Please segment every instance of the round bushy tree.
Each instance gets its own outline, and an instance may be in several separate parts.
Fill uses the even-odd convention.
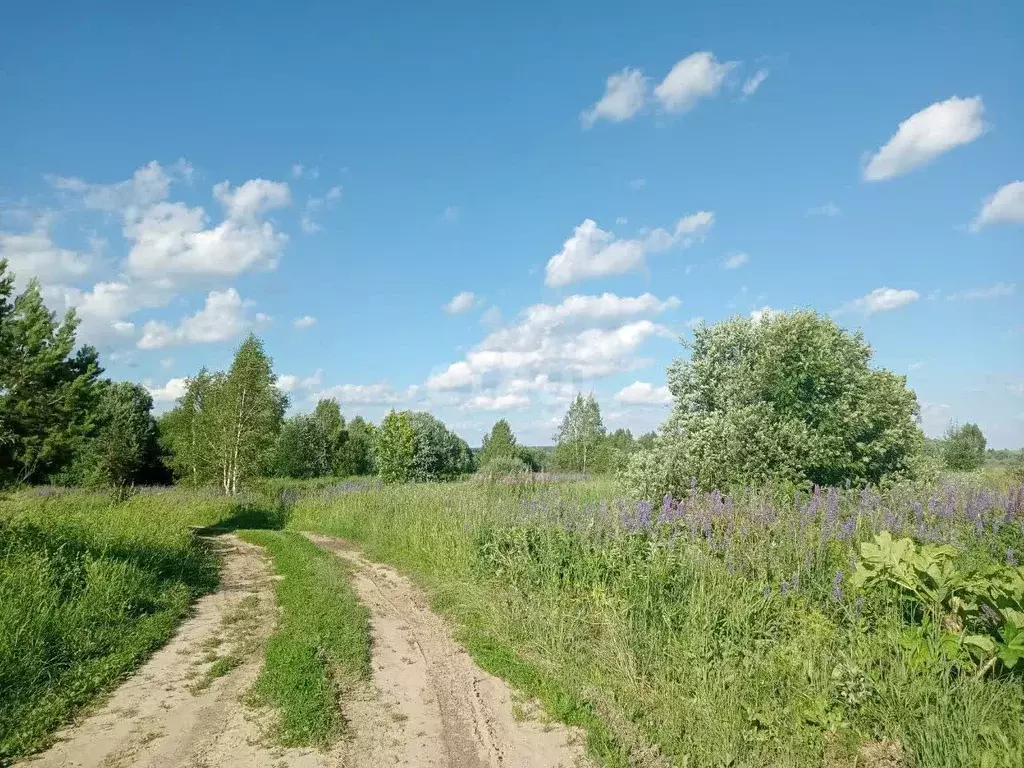
[[[976,469],[983,465],[985,458],[986,439],[977,424],[969,423],[959,427],[951,425],[947,432],[943,452],[943,460],[948,469],[968,471]]]
[[[689,359],[677,359],[668,370],[668,383],[675,402],[672,413],[662,429],[657,450],[670,490],[681,492],[694,479],[700,487],[725,489],[747,483],[781,483],[833,485],[864,485],[910,474],[923,437],[916,423],[919,410],[915,394],[905,386],[905,377],[870,367],[872,352],[860,333],[848,333],[829,318],[810,311],[765,315],[756,320],[737,318],[696,329]]]

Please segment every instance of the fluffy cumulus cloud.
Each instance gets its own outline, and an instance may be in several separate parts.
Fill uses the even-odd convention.
[[[358,405],[397,405],[409,401],[415,393],[415,389],[399,390],[386,381],[372,384],[342,384],[315,391],[310,396],[311,401],[333,398],[341,404]]]
[[[222,291],[211,291],[207,296],[204,307],[192,315],[181,319],[176,327],[161,321],[150,321],[145,324],[142,336],[137,343],[139,349],[158,349],[189,344],[222,342],[233,338],[243,332],[268,321],[267,315],[257,314],[251,317],[247,311],[251,303],[243,300],[237,291],[233,288]]]
[[[896,309],[918,300],[920,296],[917,291],[906,289],[895,289],[887,287],[882,287],[876,289],[864,296],[853,300],[842,306],[838,311],[842,313],[853,312],[869,315],[874,313]]]
[[[636,381],[622,389],[614,396],[614,400],[619,404],[631,406],[655,406],[668,405],[672,403],[672,397],[667,386],[655,386],[648,382]]]
[[[294,328],[299,329],[307,329],[315,325],[317,321],[316,317],[309,315],[305,315],[294,319],[293,324]]]
[[[36,277],[43,283],[62,283],[79,280],[89,272],[94,259],[90,254],[60,247],[54,243],[45,221],[40,221],[31,231],[22,233],[0,232],[0,259],[7,259],[11,270],[18,279],[19,286],[26,284],[31,277]]]
[[[512,393],[501,393],[494,395],[484,394],[473,396],[460,407],[465,411],[504,411],[524,408],[531,405],[531,400],[527,395]]]
[[[629,119],[643,109],[646,100],[648,80],[639,69],[626,68],[607,78],[605,91],[601,99],[588,109],[581,113],[580,119],[584,127],[589,128],[601,119],[619,122]]]
[[[940,155],[954,148],[974,141],[984,133],[986,127],[983,118],[984,106],[981,97],[961,98],[955,96],[944,101],[935,103],[916,113],[900,123],[896,133],[869,160],[863,171],[864,179],[870,181],[884,180],[921,167]]]
[[[724,84],[730,72],[737,66],[739,62],[719,62],[712,52],[696,52],[676,63],[666,77],[654,90],[654,95],[664,110],[671,112],[684,112],[692,108],[702,99],[714,96]]]
[[[612,232],[602,230],[593,219],[585,219],[565,242],[560,251],[551,257],[547,263],[545,283],[550,286],[562,286],[581,280],[635,271],[644,268],[646,254],[668,250],[674,247],[687,248],[703,238],[714,223],[714,213],[701,211],[679,219],[672,228],[656,228],[640,238],[617,238]]]
[[[514,323],[491,332],[461,360],[454,362],[428,379],[427,389],[434,392],[484,390],[490,395],[511,394],[527,396],[533,391],[560,399],[571,391],[573,380],[601,377],[636,366],[635,353],[644,341],[658,335],[670,335],[667,329],[652,321],[650,317],[677,307],[679,302],[674,296],[662,301],[650,293],[628,298],[606,293],[598,296],[570,296],[558,305],[538,304],[527,308]]]
[[[1024,181],[1014,181],[998,189],[995,193],[985,200],[979,213],[971,224],[971,231],[976,232],[986,226],[997,223],[1024,223]]]
[[[479,298],[472,292],[468,291],[464,291],[457,294],[448,302],[443,307],[444,311],[450,314],[460,314],[468,311],[479,305]]]
[[[172,403],[185,395],[188,385],[187,379],[183,378],[171,378],[165,385],[159,386],[148,383],[145,385],[151,396],[155,404]]]

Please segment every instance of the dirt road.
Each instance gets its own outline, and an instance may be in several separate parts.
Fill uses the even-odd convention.
[[[342,704],[354,733],[346,751],[350,766],[406,766],[410,768],[554,768],[586,765],[582,734],[558,724],[545,724],[536,719],[516,718],[515,710],[530,709],[529,705],[516,707],[508,685],[480,669],[465,650],[456,643],[444,622],[430,610],[424,595],[405,578],[387,566],[371,563],[340,541],[310,535],[311,540],[348,561],[354,567],[354,585],[360,599],[371,611],[374,695]]]
[[[255,768],[320,766],[331,757],[306,750],[281,750],[266,746],[264,735],[266,718],[241,703],[259,673],[263,646],[276,621],[272,568],[260,549],[227,534],[212,540],[223,556],[222,582],[218,591],[198,600],[195,615],[183,623],[177,634],[95,712],[60,735],[57,744],[25,765],[51,768]]]

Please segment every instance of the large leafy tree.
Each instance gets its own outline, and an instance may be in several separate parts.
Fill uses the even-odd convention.
[[[429,413],[423,412],[410,413],[409,419],[415,435],[415,443],[412,479],[419,481],[433,481],[454,479],[465,473],[472,471],[473,465],[472,454],[466,442]]]
[[[271,360],[265,353],[262,342],[251,333],[238,348],[231,366],[222,384],[213,390],[216,419],[215,443],[222,486],[227,495],[237,494],[241,481],[265,473],[276,437],[280,429],[288,399],[277,389]]]
[[[947,431],[946,438],[943,448],[943,460],[949,469],[958,470],[973,470],[983,466],[985,458],[986,439],[977,424],[969,423],[958,427],[951,425]]]
[[[347,434],[337,402],[332,399],[320,401],[312,415],[300,414],[284,421],[276,443],[273,460],[273,472],[280,476],[299,478],[324,477],[334,473],[340,451],[347,439]]]
[[[571,404],[561,423],[556,435],[555,465],[561,469],[585,473],[601,444],[606,432],[601,416],[599,406],[592,393],[585,398],[582,394],[578,394]]]
[[[669,367],[668,384],[676,403],[661,432],[658,467],[667,477],[671,490],[680,491],[694,479],[704,488],[728,488],[744,483],[787,482],[799,484],[862,485],[911,474],[916,455],[921,449],[922,435],[916,424],[918,406],[915,394],[905,386],[905,378],[870,366],[872,352],[860,333],[845,332],[833,320],[810,311],[774,314],[756,321],[739,318],[696,329],[689,359],[679,359]]]
[[[95,348],[84,346],[75,351],[78,320],[73,311],[68,311],[60,324],[46,307],[37,281],[31,281],[25,291],[11,302],[13,283],[5,261],[0,260],[0,483],[44,482],[55,478],[68,469],[83,449],[86,441],[96,428],[96,407],[100,394],[98,357]]]
[[[341,445],[336,459],[335,474],[339,476],[368,475],[374,473],[374,447],[377,431],[373,424],[364,420],[361,416],[357,415],[350,420],[345,430],[345,438]]]
[[[196,376],[188,380],[186,392],[178,401],[177,406],[163,415],[158,421],[158,434],[170,468],[178,479],[192,486],[202,485],[213,480],[216,474],[216,448],[214,440],[216,425],[215,394],[223,384],[224,373],[211,373],[203,367]]]
[[[519,446],[507,420],[501,419],[494,424],[490,432],[483,437],[482,446],[476,457],[476,463],[482,469],[493,460],[497,458],[521,458]]]
[[[396,483],[407,482],[413,478],[416,444],[416,436],[407,411],[397,412],[392,410],[384,418],[377,433],[374,448],[375,462],[380,479],[386,483]]]
[[[159,449],[157,443],[156,423],[151,413],[152,399],[148,391],[140,385],[128,382],[109,383],[104,386],[97,411],[98,429],[87,448],[87,461],[92,481],[118,489],[154,479],[154,468],[158,463]]]

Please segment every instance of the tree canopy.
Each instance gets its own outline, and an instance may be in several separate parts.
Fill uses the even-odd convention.
[[[586,473],[588,468],[593,469],[592,462],[595,453],[600,447],[606,431],[600,413],[600,408],[593,394],[588,395],[585,399],[582,394],[578,394],[569,407],[556,434],[555,465],[561,469]]]
[[[744,483],[784,482],[826,485],[862,485],[913,474],[913,460],[921,448],[922,435],[916,424],[919,409],[914,392],[907,388],[904,377],[870,366],[872,352],[860,333],[845,332],[830,318],[808,311],[767,315],[756,321],[740,318],[696,328],[688,359],[677,359],[668,370],[668,384],[674,399],[673,411],[661,430],[658,449],[670,488],[681,492],[694,478],[701,487],[725,489]]]
[[[943,447],[943,460],[948,469],[968,471],[979,468],[984,464],[985,460],[986,439],[977,424],[969,423],[958,427],[951,425],[947,431],[945,443]]]

